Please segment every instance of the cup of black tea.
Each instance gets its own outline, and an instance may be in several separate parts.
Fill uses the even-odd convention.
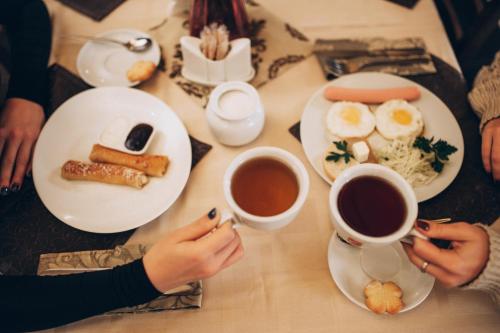
[[[329,202],[331,217],[338,236],[354,246],[361,247],[383,246],[399,241],[408,241],[409,236],[425,237],[413,228],[418,214],[418,203],[414,192],[410,184],[400,175],[392,169],[377,164],[363,163],[343,171],[333,184],[330,191]]]
[[[225,198],[232,212],[223,212],[221,219],[222,223],[230,219],[237,225],[243,224],[256,229],[271,230],[280,228],[291,222],[297,215],[305,202],[309,188],[309,179],[307,171],[299,159],[287,151],[274,147],[258,147],[246,151],[236,157],[231,163],[225,173],[223,183]]]

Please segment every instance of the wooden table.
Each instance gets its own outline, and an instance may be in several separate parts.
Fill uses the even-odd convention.
[[[163,312],[113,317],[96,317],[53,330],[55,332],[241,332],[423,332],[499,332],[500,318],[489,299],[480,293],[449,290],[436,286],[427,300],[414,310],[394,317],[374,315],[356,306],[343,296],[331,278],[327,264],[327,246],[333,231],[328,215],[327,195],[329,187],[314,171],[307,161],[301,146],[286,130],[300,118],[307,100],[325,81],[316,59],[312,56],[259,90],[267,115],[264,132],[254,143],[241,148],[228,148],[217,143],[204,120],[204,110],[171,81],[166,73],[161,73],[140,87],[165,101],[175,110],[193,136],[213,145],[213,149],[194,170],[183,193],[176,203],[158,219],[138,229],[132,237],[130,243],[151,243],[167,232],[188,223],[214,206],[225,207],[221,181],[225,168],[238,153],[255,146],[270,145],[285,148],[300,158],[308,170],[311,181],[310,195],[296,221],[281,230],[273,232],[260,232],[246,228],[241,230],[245,251],[245,259],[204,283],[203,309],[193,311]],[[413,11],[382,0],[260,0],[261,4],[298,28],[310,38],[336,38],[381,36],[390,38],[416,36],[421,36],[432,53],[459,69],[457,62],[432,0],[421,0]],[[92,34],[118,27],[130,27],[144,30],[162,21],[166,15],[167,0],[128,0],[102,22],[97,23],[52,0],[46,0],[53,17],[54,29],[54,47],[51,59],[76,73],[75,60],[81,45],[58,38],[66,34]]]

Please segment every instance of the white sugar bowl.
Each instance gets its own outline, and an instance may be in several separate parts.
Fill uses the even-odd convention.
[[[258,93],[254,87],[244,82],[238,81],[232,81],[220,84],[211,93],[206,110],[206,115],[210,129],[218,141],[224,145],[233,146],[239,146],[244,145],[256,139],[261,132],[264,126],[265,118],[264,110]]]

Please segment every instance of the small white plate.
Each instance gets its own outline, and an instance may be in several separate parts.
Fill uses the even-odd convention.
[[[175,113],[161,100],[140,90],[122,87],[102,87],[88,90],[74,96],[61,105],[48,120],[41,133],[36,145],[33,160],[33,175],[35,187],[42,201],[51,213],[66,224],[81,230],[98,233],[107,233],[120,232],[138,227],[156,218],[168,209],[179,197],[189,177],[191,164],[191,145],[186,129]],[[156,134],[148,151],[151,154],[167,155],[170,161],[166,174],[161,177],[150,177],[149,182],[143,189],[137,189],[125,186],[83,181],[71,181],[61,178],[61,166],[68,160],[89,161],[89,155],[93,145],[98,142],[100,134],[111,121],[122,116],[143,120],[156,128]]]
[[[157,65],[159,64],[161,56],[159,46],[155,40],[149,50],[142,52],[133,52],[128,50],[124,47],[113,43],[94,41],[89,40],[84,44],[79,53],[77,59],[77,69],[81,77],[85,82],[94,87],[111,86],[120,86],[127,87],[134,86],[140,83],[139,81],[131,82],[127,79],[127,72],[135,62],[142,60],[146,61],[150,61]],[[133,38],[142,37],[152,38],[148,34],[134,29],[116,29],[96,35],[96,37],[104,37],[126,42]]]
[[[331,238],[328,249],[328,262],[331,275],[336,284],[345,296],[351,301],[357,305],[369,311],[365,304],[364,289],[369,282],[373,280],[363,270],[360,263],[360,256],[361,250],[345,243],[340,240],[335,232]],[[429,295],[433,287],[435,280],[432,276],[423,273],[410,262],[405,253],[400,243],[392,245],[401,258],[401,270],[390,280],[399,285],[403,292],[403,301],[405,306],[400,312],[405,312],[414,308],[423,302]]]
[[[345,75],[326,84],[315,92],[308,102],[303,112],[301,119],[300,133],[303,147],[309,161],[317,173],[329,184],[333,183],[323,170],[322,157],[330,143],[327,139],[326,130],[326,115],[332,103],[323,97],[323,93],[326,87],[331,86],[373,89],[407,86],[417,86],[421,93],[420,99],[411,103],[421,110],[424,122],[424,136],[443,139],[458,149],[457,153],[452,154],[449,161],[445,166],[441,174],[429,184],[414,188],[418,202],[422,202],[436,196],[450,185],[458,173],[463,162],[464,150],[463,137],[459,126],[453,114],[441,100],[426,88],[410,80],[397,76],[388,74],[367,72]]]

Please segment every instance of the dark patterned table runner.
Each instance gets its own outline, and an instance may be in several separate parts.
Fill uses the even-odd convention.
[[[479,131],[479,120],[473,112],[467,100],[467,87],[462,75],[454,68],[439,58],[433,56],[433,60],[437,70],[437,74],[416,76],[407,78],[427,88],[439,97],[453,113],[458,122],[464,138],[465,151],[463,164],[458,175],[449,187],[433,198],[419,204],[419,216],[423,218],[435,218],[450,217],[455,220],[461,220],[471,222],[493,223],[500,215],[500,188],[484,170],[481,157],[481,137]],[[300,142],[300,123],[296,123],[289,130]]]
[[[386,0],[397,4],[398,4],[407,8],[412,9],[417,4],[419,0]]]
[[[26,179],[20,192],[15,194],[0,198],[0,271],[4,274],[32,274],[36,273],[39,255],[46,253],[67,252],[88,250],[109,249],[126,242],[134,230],[111,234],[101,234],[85,232],[71,227],[61,222],[46,209],[36,192],[32,179]],[[66,100],[76,94],[90,88],[86,83],[63,67],[56,64],[49,68],[51,93],[48,110],[48,116]],[[192,168],[209,152],[212,147],[190,136],[192,153]]]
[[[80,13],[89,17],[96,21],[100,21],[102,20],[113,11],[126,0],[58,0],[58,1]]]

